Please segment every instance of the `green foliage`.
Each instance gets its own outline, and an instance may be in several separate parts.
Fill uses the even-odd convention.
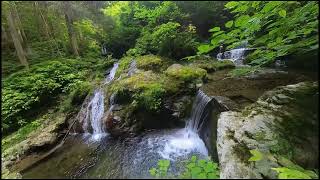
[[[278,168],[271,168],[271,169],[276,171],[278,174],[279,172],[278,177],[280,179],[312,179],[312,177],[308,174],[304,172],[299,171],[299,170],[287,168],[285,167],[282,167]],[[312,175],[317,177],[317,176],[313,171]]]
[[[204,159],[197,160],[197,158],[196,156],[192,156],[191,160],[188,162],[187,163],[185,171],[180,175],[182,177],[180,178],[189,179],[219,179],[219,171],[218,164],[210,160],[202,160]]]
[[[2,114],[2,130],[4,134],[11,132],[24,125],[29,121],[28,119],[33,116],[35,109],[38,109],[43,106],[50,106],[49,102],[53,102],[55,98],[58,94],[70,92],[70,90],[76,87],[85,80],[92,70],[98,70],[100,65],[103,67],[111,64],[105,61],[89,61],[66,59],[61,59],[59,60],[54,60],[41,63],[34,66],[28,71],[26,70],[15,73],[3,80],[2,99],[1,116]],[[75,96],[79,95],[75,90],[74,94]]]
[[[78,81],[75,83],[73,83],[69,94],[63,102],[61,106],[60,105],[60,110],[65,113],[72,111],[77,109],[79,105],[81,105],[86,96],[93,90],[93,85],[90,83],[86,81]]]
[[[153,168],[149,170],[150,175],[157,178],[165,178],[167,176],[167,172],[170,165],[170,161],[168,160],[159,160],[157,165],[159,166],[157,168]]]
[[[137,55],[150,54],[148,53],[154,54],[158,54],[162,56],[177,59],[190,55],[192,55],[195,53],[195,49],[198,43],[196,41],[195,30],[191,28],[195,26],[191,26],[188,28],[183,28],[179,23],[173,22],[168,22],[155,27],[151,29],[146,28],[142,31],[141,35],[138,39],[134,49],[130,49],[126,54],[133,55]]]
[[[119,65],[117,70],[116,73],[115,77],[119,77],[120,75],[120,74],[128,72],[125,70],[129,70],[128,69],[130,66],[130,64],[134,58],[129,56],[126,56],[122,58],[119,61]]]
[[[235,14],[235,19],[226,23],[225,27],[229,29],[226,31],[216,27],[210,30],[213,33],[211,37],[211,43],[202,45],[198,47],[198,53],[200,54],[207,53],[223,44],[228,45],[227,49],[235,48],[240,45],[244,41],[248,41],[250,46],[255,47],[264,46],[266,49],[258,49],[254,51],[252,56],[249,61],[252,65],[268,65],[276,59],[289,55],[303,54],[309,52],[315,52],[318,48],[318,24],[317,17],[319,13],[318,4],[317,2],[277,2],[261,2],[249,1],[233,2],[227,2],[225,6],[228,10]]]
[[[219,179],[219,171],[218,164],[210,160],[199,159],[198,160],[196,156],[192,156],[190,160],[185,163],[185,169],[178,177],[174,177],[172,178],[193,179]],[[150,175],[157,178],[166,178],[171,177],[171,176],[167,174],[170,165],[170,161],[168,160],[159,160],[157,168],[151,168],[149,171]]]
[[[170,66],[165,72],[168,76],[178,79],[188,82],[198,79],[202,80],[206,78],[207,74],[206,70],[200,68],[187,66],[177,65],[172,65],[174,66]]]

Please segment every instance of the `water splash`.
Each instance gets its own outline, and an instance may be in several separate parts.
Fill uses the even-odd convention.
[[[98,140],[102,137],[107,135],[107,133],[105,130],[104,123],[102,122],[102,118],[104,114],[104,94],[102,90],[100,89],[96,89],[98,90],[95,90],[93,98],[92,98],[87,107],[86,110],[85,120],[83,124],[83,130],[85,131],[85,135],[91,134],[90,133],[90,128],[92,128],[92,137],[94,140]],[[90,127],[89,125],[90,122]]]
[[[203,124],[209,116],[209,110],[208,106],[212,98],[208,96],[200,90],[199,90],[196,97],[195,101],[193,104],[191,115],[187,123],[185,128],[174,131],[162,136],[158,136],[154,137],[148,139],[148,143],[149,148],[153,151],[157,151],[160,156],[165,159],[169,159],[173,161],[180,157],[184,157],[188,156],[192,153],[193,154],[198,154],[204,157],[208,157],[208,151],[205,144],[199,136],[198,132],[199,132]]]
[[[239,49],[235,49],[228,51],[227,51],[223,53],[218,53],[217,55],[217,59],[220,60],[230,60],[234,62],[234,64],[239,66],[243,65],[243,61],[245,58],[245,53],[247,50],[251,50],[248,48],[237,48]]]

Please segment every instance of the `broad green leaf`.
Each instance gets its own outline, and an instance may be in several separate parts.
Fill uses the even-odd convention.
[[[235,26],[237,27],[241,27],[246,25],[250,19],[250,16],[248,15],[244,15],[239,17],[235,20]]]
[[[231,28],[233,24],[233,20],[229,21],[225,24],[225,27],[230,28]]]
[[[209,45],[200,45],[198,48],[199,53],[201,54],[206,53],[212,50],[212,47]]]
[[[286,10],[283,9],[278,12],[280,16],[284,18],[285,16],[286,18]]]
[[[210,28],[209,32],[215,32],[220,31],[220,27],[215,27],[211,29]]]
[[[229,9],[233,8],[239,4],[239,2],[234,1],[230,1],[232,2],[227,2],[229,3],[225,4],[225,8],[226,7]]]
[[[256,150],[250,150],[250,152],[253,156],[249,158],[248,162],[249,161],[260,161],[263,157],[263,155],[260,151]]]
[[[192,162],[194,162],[198,159],[197,158],[196,156],[192,156],[191,159]]]
[[[274,170],[279,173],[278,176],[279,179],[310,179],[312,178],[308,175],[300,171],[294,169],[290,169],[285,167],[282,167],[278,168],[272,168],[270,169]]]

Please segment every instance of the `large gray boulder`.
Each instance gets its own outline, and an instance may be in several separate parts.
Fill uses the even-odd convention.
[[[302,82],[294,85],[281,86],[265,93],[254,103],[240,112],[228,111],[221,113],[217,124],[217,149],[220,166],[220,178],[277,178],[277,173],[270,168],[288,166],[287,159],[306,169],[311,169],[318,168],[319,153],[318,144],[318,86],[317,82]],[[251,156],[250,150],[257,150],[263,154],[263,158],[258,161],[248,161]]]

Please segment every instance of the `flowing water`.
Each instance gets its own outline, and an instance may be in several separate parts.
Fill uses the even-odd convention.
[[[82,126],[85,133],[84,134],[85,137],[89,136],[93,136],[90,140],[98,141],[103,137],[108,135],[107,131],[106,133],[106,128],[103,122],[102,123],[102,119],[104,115],[104,92],[101,88],[97,88],[95,91],[93,96],[86,108],[86,113],[84,119],[85,120],[79,120],[84,123],[83,124]],[[105,79],[105,84],[108,84],[112,82],[114,78],[119,65],[119,63],[114,63],[114,65],[109,74]]]
[[[218,53],[217,55],[217,59],[220,60],[227,60],[225,59],[233,61],[236,66],[239,66],[243,65],[243,61],[245,58],[245,52],[251,49],[249,48],[237,48],[239,49],[235,49],[228,51],[226,51],[222,53]]]
[[[77,135],[70,136],[63,147],[54,153],[50,158],[27,171],[22,174],[24,178],[150,178],[149,169],[157,166],[158,159],[169,159],[171,162],[169,173],[173,174],[177,174],[182,171],[182,163],[187,160],[193,155],[197,155],[201,158],[208,158],[208,151],[204,143],[198,134],[204,121],[207,120],[209,111],[207,106],[212,99],[201,91],[198,92],[194,102],[191,115],[185,128],[179,129],[155,130],[147,132],[134,138],[129,138],[124,140],[114,139],[110,136],[104,136],[98,141],[87,141],[88,137]]]

